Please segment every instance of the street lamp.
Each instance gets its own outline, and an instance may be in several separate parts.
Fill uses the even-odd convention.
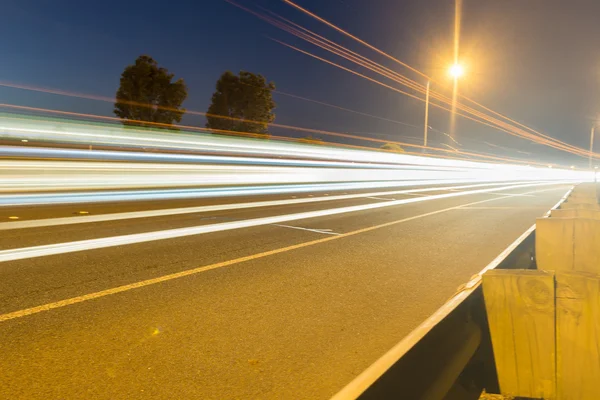
[[[464,68],[462,65],[458,64],[453,64],[449,69],[449,74],[455,79],[457,79],[463,76],[465,72]]]

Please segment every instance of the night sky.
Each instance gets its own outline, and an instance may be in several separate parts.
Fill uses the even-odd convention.
[[[422,134],[423,104],[284,47],[268,38],[273,37],[335,60],[335,56],[326,53],[222,0],[170,1],[105,0],[101,1],[62,0],[3,0],[0,28],[0,81],[103,96],[114,96],[124,67],[141,54],[148,54],[187,83],[189,95],[184,105],[189,110],[206,111],[217,79],[226,70],[237,72],[242,69],[263,74],[284,92],[403,122],[409,125],[395,124],[276,94],[278,123],[416,143]],[[467,73],[461,84],[461,92],[489,107],[546,134],[583,148],[589,145],[589,131],[600,110],[600,2],[592,0],[463,0],[461,56],[467,66]],[[300,4],[401,60],[440,80],[447,79],[443,71],[452,61],[454,2],[447,0],[297,0]],[[512,137],[507,134],[459,118],[455,137],[465,149],[570,164],[578,158]],[[112,116],[112,104],[0,87],[0,102]],[[414,79],[422,79],[325,27],[278,0],[236,1],[251,8],[258,4],[343,44]],[[429,125],[444,132],[449,129],[449,114],[433,109]],[[453,144],[442,134],[431,132],[432,145]],[[203,126],[202,118],[187,116],[183,123]],[[293,132],[275,131],[276,134],[301,135]]]

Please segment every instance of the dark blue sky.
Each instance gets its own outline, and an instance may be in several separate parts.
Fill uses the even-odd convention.
[[[423,104],[295,52],[269,40],[268,36],[289,42],[311,51],[313,47],[222,0],[172,1],[105,0],[101,1],[62,0],[3,0],[0,28],[0,81],[11,82],[105,96],[115,96],[121,71],[140,54],[148,54],[188,84],[189,96],[184,105],[191,110],[206,111],[216,80],[223,71],[243,69],[263,74],[282,91],[416,125],[422,125]],[[462,88],[463,92],[492,108],[545,133],[586,148],[592,119],[598,115],[600,79],[600,25],[596,20],[600,12],[600,2],[592,0],[464,0],[461,54],[469,68]],[[297,0],[300,4],[419,69],[435,76],[452,60],[453,1],[446,0]],[[386,122],[283,96],[277,95],[277,123],[409,141],[422,135],[421,129]],[[466,148],[490,152],[502,152],[485,142],[543,155],[558,162],[561,153],[550,152],[501,132],[459,119],[456,137]],[[0,88],[0,102],[110,115],[112,104]],[[385,60],[320,25],[278,0],[237,1],[247,6],[258,4],[343,43],[381,63]],[[430,125],[445,132],[448,128],[448,114],[433,110]],[[433,141],[453,144],[434,132]],[[184,122],[201,125],[201,119],[187,118]],[[406,70],[397,69],[413,78]]]

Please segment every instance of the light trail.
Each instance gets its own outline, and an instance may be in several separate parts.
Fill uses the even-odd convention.
[[[141,131],[114,127],[90,126],[74,126],[54,121],[44,121],[52,130],[36,121],[5,119],[0,126],[0,137],[5,134],[11,136],[18,132],[31,138],[64,142],[66,137],[85,143],[121,145],[144,146],[150,144],[180,150],[185,149],[251,156],[286,157],[290,159],[268,165],[251,165],[259,161],[264,164],[264,159],[251,158],[244,161],[239,157],[232,158],[229,166],[225,158],[219,158],[223,164],[156,163],[88,161],[38,161],[6,160],[0,161],[0,192],[11,193],[18,192],[151,188],[174,188],[243,185],[270,185],[352,183],[420,182],[468,180],[475,181],[585,179],[585,173],[567,170],[525,167],[428,158],[396,154],[344,150],[295,144],[221,137],[213,135],[203,137],[180,134],[165,135],[161,132]],[[297,158],[308,158],[312,164],[320,164],[319,159],[339,163],[321,167],[305,165],[299,168]],[[366,167],[357,164],[351,168],[342,167],[339,161],[354,163],[372,163]]]
[[[313,197],[297,199],[291,199],[264,201],[258,201],[243,203],[232,203],[216,205],[162,209],[156,210],[113,213],[98,215],[88,215],[72,217],[47,218],[41,219],[10,222],[0,222],[0,230],[9,230],[79,224],[145,218],[220,211],[259,208],[287,205],[303,204],[367,198],[386,200],[375,196],[404,195],[410,195],[431,192],[468,189],[509,184],[524,183],[516,181],[514,182],[501,182],[453,186],[439,186],[416,189],[385,191],[344,195]],[[222,197],[220,193],[213,192],[211,197]],[[285,189],[273,193],[285,193]],[[0,195],[0,205],[2,205],[2,199]],[[437,183],[428,183],[429,186]],[[231,192],[236,191],[232,188]],[[73,197],[77,197],[76,193]]]
[[[322,146],[313,146],[261,140],[254,140],[218,135],[192,135],[172,132],[165,136],[164,131],[136,129],[113,125],[85,125],[53,120],[37,120],[8,116],[0,117],[0,137],[19,139],[76,143],[84,145],[106,145],[122,147],[146,147],[184,151],[211,152],[225,154],[262,155],[296,158],[323,159],[349,161],[405,163],[423,165],[469,165],[474,167],[484,165],[480,163],[456,160],[446,160],[387,152],[381,152],[341,149]],[[525,163],[525,161],[499,157],[482,156],[480,157],[500,161]],[[399,143],[386,140],[370,139],[379,143]],[[479,157],[476,153],[460,152],[464,154]],[[444,153],[455,153],[444,148]],[[410,145],[414,147],[425,148],[422,146]]]
[[[382,168],[333,168],[277,166],[266,165],[258,166],[249,164],[241,165],[186,164],[85,161],[42,161],[0,160],[0,193],[82,190],[135,188],[203,187],[248,185],[308,184],[359,182],[405,182],[467,180],[477,181],[538,180],[548,176],[555,177],[560,174],[558,169],[549,172],[544,169],[510,169],[493,168],[485,165],[478,168],[461,168],[454,166],[447,167],[425,168],[418,166],[386,166]],[[565,175],[576,176],[577,172]]]
[[[34,205],[99,203],[133,201],[179,200],[185,199],[222,198],[273,195],[284,195],[323,192],[392,188],[412,186],[416,187],[428,185],[441,185],[465,183],[490,182],[485,180],[478,181],[468,180],[434,180],[431,181],[350,182],[346,183],[309,184],[229,187],[219,188],[191,188],[140,190],[123,190],[47,193],[0,194],[0,207]]]
[[[366,168],[390,168],[395,167],[387,164],[365,163],[319,160],[297,159],[245,157],[192,154],[160,153],[155,152],[147,153],[136,151],[82,150],[58,148],[10,146],[0,146],[0,157],[11,158],[22,158],[30,160],[43,159],[78,160],[123,161],[150,162],[193,163],[208,164],[233,164],[256,165],[266,165],[306,167]]]
[[[151,154],[124,152],[130,162],[102,159],[102,157],[115,157],[116,152],[100,152],[88,161],[0,160],[0,193],[0,205],[46,204],[202,198],[220,196],[242,196],[393,187],[405,187],[411,185],[497,182],[520,180],[524,181],[589,180],[587,171],[540,168],[412,156],[401,154],[342,149],[287,143],[226,137],[215,135],[165,134],[161,131],[142,130],[113,126],[73,124],[55,120],[45,121],[11,118],[0,119],[0,137],[30,138],[33,142],[44,140],[61,143],[70,142],[84,144],[143,147],[181,152],[191,150],[206,153],[230,154],[235,156],[218,156],[175,154]],[[81,150],[47,149],[50,154],[81,154]],[[169,162],[158,162],[156,157],[167,158]],[[99,188],[112,191],[100,193]],[[147,162],[132,162],[137,158]],[[177,159],[191,161],[177,163]],[[87,192],[66,193],[74,190]]]
[[[395,206],[477,194],[487,193],[529,187],[547,186],[568,183],[566,182],[542,182],[474,190],[391,201],[307,212],[244,220],[215,224],[165,230],[78,241],[6,250],[0,251],[0,262],[4,262],[97,249],[148,242],[218,232],[261,226],[334,215],[377,209]]]

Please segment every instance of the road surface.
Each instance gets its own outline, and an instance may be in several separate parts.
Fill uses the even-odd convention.
[[[0,399],[144,399],[148,398],[201,399],[325,399],[330,397],[405,336],[453,294],[458,286],[485,266],[559,200],[570,186],[561,184],[507,188],[515,183],[473,188],[443,189],[412,193],[390,193],[325,201],[326,193],[216,200],[12,207],[0,208],[0,219],[17,224],[34,221],[32,227],[0,225]],[[227,209],[111,220],[73,224],[74,218],[222,204],[242,204],[258,200],[282,202],[271,206]],[[126,241],[134,235],[142,241],[120,245],[96,239],[119,236]],[[183,233],[178,237],[157,240],[153,234],[166,231]],[[217,230],[195,233],[198,227],[219,225]],[[290,219],[294,214],[314,212],[312,218]],[[61,244],[52,256],[44,245]],[[290,203],[284,201],[310,198],[324,200]],[[238,226],[241,221],[254,221],[245,227]],[[284,221],[269,223],[271,217]]]

